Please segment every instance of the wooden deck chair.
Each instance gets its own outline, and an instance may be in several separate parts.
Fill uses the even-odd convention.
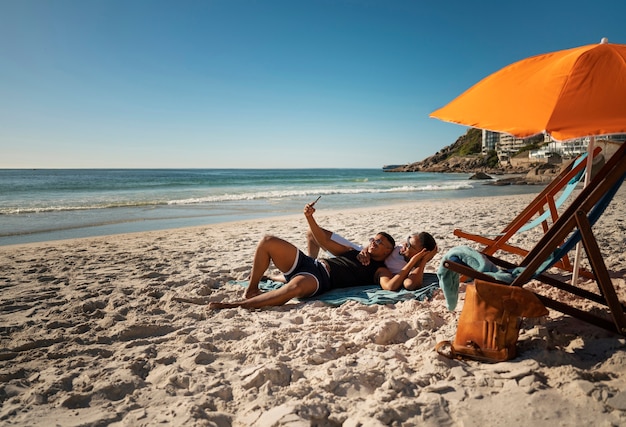
[[[527,253],[519,265],[513,264],[489,255],[487,257],[497,265],[509,269],[517,269],[517,274],[511,285],[520,287],[526,284],[533,278],[545,284],[607,307],[610,315],[610,320],[590,312],[579,309],[564,302],[536,293],[540,300],[548,307],[619,334],[626,335],[626,307],[617,296],[592,229],[592,225],[600,217],[626,177],[626,144],[625,142],[546,232],[536,245]],[[586,290],[545,274],[546,268],[564,253],[573,249],[578,241],[582,241],[584,249],[591,266],[594,279],[598,287],[598,293]],[[490,276],[472,269],[460,263],[445,260],[443,266],[463,275],[495,283],[500,283]]]
[[[499,233],[491,236],[475,234],[458,229],[453,230],[454,235],[485,245],[481,252],[487,255],[494,255],[498,250],[524,257],[528,254],[528,250],[508,243],[511,237],[518,233],[524,232],[541,225],[544,233],[550,228],[550,224],[555,222],[559,216],[558,211],[570,197],[573,191],[584,178],[586,154],[583,154],[573,161],[542,191],[535,198],[525,209],[521,212]],[[563,258],[555,263],[555,267],[572,272],[573,267],[566,253]],[[585,278],[592,278],[591,272],[582,270],[578,273]],[[593,153],[594,159],[600,153],[601,149],[597,147]]]

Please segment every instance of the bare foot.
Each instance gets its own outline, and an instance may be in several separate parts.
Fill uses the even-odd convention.
[[[210,302],[207,307],[208,310],[217,310],[229,308],[234,308],[237,306],[236,305],[228,303],[216,302]]]
[[[244,294],[244,298],[247,299],[253,298],[254,297],[263,293],[260,289],[256,288],[257,289],[252,289],[248,287],[245,292]]]

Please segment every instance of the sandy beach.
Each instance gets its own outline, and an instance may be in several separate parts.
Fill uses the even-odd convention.
[[[244,288],[228,281],[247,279],[256,243],[265,233],[280,236],[305,249],[306,222],[302,214],[293,216],[163,231],[0,247],[0,424],[30,426],[309,426],[489,426],[502,425],[571,426],[586,425],[609,426],[626,425],[626,339],[551,310],[548,317],[523,321],[516,359],[494,364],[446,359],[432,350],[438,341],[453,339],[463,300],[463,291],[455,312],[448,311],[441,290],[428,301],[405,301],[390,305],[363,305],[352,301],[335,308],[318,301],[293,301],[285,306],[251,311],[241,309],[206,311],[208,301],[230,301],[242,297]],[[454,227],[482,233],[496,233],[534,197],[530,195],[475,199],[439,200],[379,208],[360,208],[347,211],[326,211],[320,206],[316,215],[319,224],[361,243],[378,231],[387,231],[400,241],[411,232],[428,231],[436,237],[441,250],[426,270],[435,273],[442,255],[451,247],[469,243],[452,236]],[[594,229],[622,302],[626,301],[626,219],[626,192],[623,188]],[[537,238],[538,230],[516,237],[518,245],[529,248]]]

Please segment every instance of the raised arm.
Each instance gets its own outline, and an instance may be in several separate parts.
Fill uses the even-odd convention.
[[[336,256],[342,255],[352,249],[351,247],[343,245],[332,240],[331,239],[332,232],[324,229],[318,225],[313,215],[315,212],[315,208],[309,204],[306,204],[304,210],[304,214],[307,220],[309,227],[311,233],[321,248]]]
[[[427,251],[424,249],[419,253],[425,252],[424,256],[419,260],[415,268],[414,268],[403,282],[404,288],[408,290],[414,290],[418,289],[422,286],[423,282],[423,276],[426,264],[431,260],[438,251],[438,247],[436,247],[431,251]]]

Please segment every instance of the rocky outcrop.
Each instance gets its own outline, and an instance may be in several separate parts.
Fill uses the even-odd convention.
[[[525,167],[505,167],[495,168],[487,166],[482,156],[455,156],[445,157],[441,152],[420,162],[416,162],[393,169],[386,172],[421,172],[464,173],[473,174],[469,179],[484,180],[486,185],[522,185],[547,184],[567,166],[570,162],[565,162],[561,164],[530,164]],[[496,176],[506,175],[517,175],[499,179],[492,179]]]
[[[525,181],[529,183],[549,183],[555,176],[559,174],[564,167],[570,163],[568,162],[561,164],[544,164],[536,165],[526,173],[525,177]]]
[[[421,161],[409,164],[390,170],[385,170],[388,172],[434,172],[457,173],[475,173],[480,172],[492,175],[498,175],[514,173],[526,173],[531,169],[528,167],[523,168],[503,167],[491,167],[488,165],[485,157],[477,155],[473,156],[447,156],[440,152]]]
[[[494,179],[490,176],[483,172],[480,172],[476,173],[469,178],[469,180],[489,180]]]
[[[514,157],[510,162],[518,166],[503,166],[498,163],[493,152],[491,157],[480,154],[481,148],[480,131],[476,129],[469,129],[466,134],[458,138],[455,143],[442,149],[433,155],[421,161],[399,166],[394,168],[389,167],[385,168],[385,172],[431,172],[472,174],[471,179],[480,179],[487,180],[486,184],[496,185],[547,184],[566,167],[570,164],[571,160],[560,163],[546,163],[542,162],[530,163],[527,151],[518,154],[520,160],[524,156],[525,161],[515,161]],[[598,169],[605,163],[605,158],[610,158],[620,144],[610,141],[595,142],[598,146],[602,145],[603,153],[594,158],[593,171]],[[505,175],[514,176],[496,180],[491,180],[492,176]]]

